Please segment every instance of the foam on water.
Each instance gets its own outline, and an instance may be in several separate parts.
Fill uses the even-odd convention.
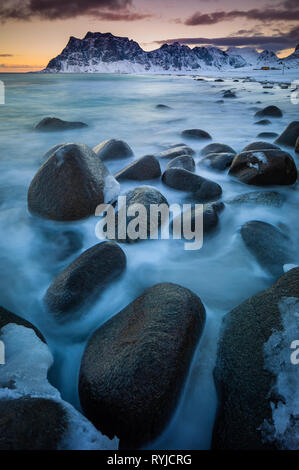
[[[259,265],[243,244],[239,233],[241,225],[250,220],[260,220],[277,225],[283,224],[290,237],[292,246],[298,246],[299,221],[298,216],[299,191],[292,187],[266,188],[284,193],[287,202],[280,208],[245,205],[247,207],[227,205],[220,218],[220,224],[214,234],[204,238],[203,249],[197,252],[185,252],[183,240],[155,240],[122,246],[127,256],[128,264],[124,275],[107,288],[88,311],[82,309],[82,316],[64,324],[57,324],[52,316],[43,309],[42,297],[55,275],[68,265],[78,254],[99,242],[95,235],[97,217],[69,224],[39,220],[37,224],[27,211],[27,189],[40,164],[40,159],[51,147],[64,142],[80,142],[93,147],[106,139],[115,138],[124,140],[133,148],[136,158],[149,154],[156,154],[170,145],[184,143],[196,150],[195,161],[199,163],[201,150],[206,142],[184,140],[180,134],[184,129],[199,128],[210,133],[215,141],[225,143],[240,151],[248,144],[256,140],[257,131],[252,106],[261,101],[260,107],[275,104],[284,111],[283,119],[272,120],[271,131],[279,133],[298,115],[298,107],[291,104],[288,91],[274,86],[272,95],[265,95],[261,83],[234,83],[229,78],[223,83],[216,83],[212,80],[198,81],[183,77],[95,75],[1,75],[6,87],[6,105],[1,107],[0,147],[0,243],[2,268],[1,275],[0,304],[36,324],[45,336],[54,359],[49,375],[50,383],[60,391],[62,398],[80,410],[77,388],[78,375],[81,357],[88,338],[93,331],[131,302],[147,288],[159,282],[174,282],[189,288],[201,298],[207,310],[207,324],[192,366],[182,399],[175,416],[168,428],[153,446],[163,448],[209,448],[216,405],[216,396],[212,377],[219,327],[223,315],[252,295],[270,286],[274,281]],[[50,231],[53,227],[57,230],[73,230],[83,237],[83,248],[62,261],[49,258],[47,240],[41,234],[41,229]],[[223,189],[223,201],[255,189],[233,180],[225,173],[217,173],[206,167],[196,166],[196,173],[220,183]],[[86,122],[90,127],[60,133],[34,133],[33,126],[45,116],[55,116],[65,120]],[[186,203],[186,193],[166,187],[161,181],[141,182],[121,182],[121,194],[137,186],[149,184],[160,190],[170,203]],[[105,162],[112,175],[126,166],[132,159]],[[233,87],[237,94],[237,99],[217,103],[224,91]],[[155,108],[158,103],[169,105],[167,112]],[[290,263],[299,265],[298,249]],[[168,162],[161,159],[162,172]],[[293,156],[298,163],[298,156],[292,151]]]

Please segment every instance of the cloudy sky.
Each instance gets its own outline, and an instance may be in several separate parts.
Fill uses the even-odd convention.
[[[125,36],[135,40],[146,50],[156,49],[164,42],[178,41],[191,46],[210,44],[226,48],[230,46],[253,46],[260,49],[269,48],[278,52],[280,56],[288,55],[299,41],[299,0],[124,0],[0,0],[0,71],[17,72],[41,69],[64,48],[70,36],[83,37],[87,31],[111,32],[116,35]]]

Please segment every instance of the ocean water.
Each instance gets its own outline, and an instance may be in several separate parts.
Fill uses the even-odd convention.
[[[214,234],[204,239],[203,249],[195,252],[184,251],[184,241],[147,241],[131,246],[121,245],[127,256],[128,264],[125,274],[105,290],[103,294],[89,310],[82,313],[82,317],[64,325],[58,323],[43,309],[42,297],[55,275],[74,259],[80,252],[63,261],[55,261],[51,243],[41,236],[41,229],[72,230],[81,235],[83,242],[82,251],[96,244],[98,240],[95,235],[96,217],[70,224],[40,221],[38,227],[27,210],[27,189],[40,164],[41,157],[54,145],[65,142],[84,143],[92,147],[109,138],[123,139],[132,147],[136,158],[161,151],[170,145],[183,142],[180,131],[190,128],[200,128],[210,132],[214,141],[231,145],[237,152],[256,139],[258,133],[265,131],[282,132],[288,123],[298,118],[298,107],[290,102],[290,90],[281,90],[279,86],[265,90],[260,83],[236,82],[226,77],[225,83],[216,83],[210,78],[205,81],[194,81],[192,77],[158,76],[1,74],[0,79],[5,83],[5,104],[0,106],[0,241],[1,275],[0,304],[36,324],[45,336],[55,359],[49,377],[52,384],[59,389],[63,398],[80,410],[77,388],[80,361],[87,339],[93,331],[131,302],[147,288],[159,282],[174,282],[189,288],[201,298],[207,310],[207,321],[203,336],[196,352],[182,398],[171,423],[151,448],[188,449],[209,449],[217,402],[212,376],[220,324],[224,315],[247,298],[271,285],[274,279],[259,266],[242,242],[239,231],[243,223],[250,220],[261,220],[277,225],[281,223],[289,234],[295,251],[293,264],[298,264],[298,209],[299,197],[297,187],[272,188],[286,195],[286,202],[282,208],[227,206],[221,216],[219,227]],[[88,128],[60,133],[35,133],[32,127],[45,116],[54,116],[68,120],[79,120],[88,124]],[[233,181],[224,173],[216,173],[198,166],[196,172],[217,182],[223,187],[223,200],[257,189]],[[279,106],[284,112],[283,119],[272,119],[272,125],[265,127],[255,125],[255,110],[271,104]],[[148,183],[160,189],[170,203],[183,203],[186,196],[183,192],[172,190],[158,181]],[[217,103],[225,89],[235,89],[238,99],[226,99],[223,104]],[[113,174],[129,163],[130,159],[106,164]],[[184,141],[196,150],[195,161],[200,161],[199,153],[205,142]],[[122,192],[141,184],[131,182],[120,185]],[[159,110],[154,107],[161,103],[171,106],[170,110]],[[291,152],[297,163],[299,157]],[[161,162],[162,171],[166,163]]]

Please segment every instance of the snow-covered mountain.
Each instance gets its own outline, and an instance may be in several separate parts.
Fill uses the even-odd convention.
[[[297,67],[299,67],[299,44],[298,44],[295,49],[294,53],[291,54],[291,55],[284,59],[284,62],[286,66],[294,68]]]
[[[229,48],[226,52],[213,46],[192,48],[178,43],[164,44],[158,49],[148,52],[143,50],[138,43],[125,37],[118,37],[108,33],[96,33],[88,32],[83,39],[70,37],[68,44],[58,56],[51,60],[43,72],[52,73],[140,73],[148,72],[155,73],[196,73],[206,70],[225,70],[256,66],[275,66],[279,64],[279,60],[275,53],[270,51],[259,52],[251,48]],[[290,66],[298,66],[296,57],[290,60]],[[298,51],[292,55],[299,55]]]

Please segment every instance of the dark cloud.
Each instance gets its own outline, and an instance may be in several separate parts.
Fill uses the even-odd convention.
[[[166,43],[170,44],[176,42],[181,44],[198,45],[210,45],[227,47],[232,46],[252,46],[264,49],[269,48],[273,50],[278,50],[295,47],[299,42],[299,27],[295,27],[288,32],[273,36],[258,35],[242,36],[231,36],[215,38],[178,38],[161,41],[156,41],[157,44],[161,44]]]
[[[131,9],[133,5],[131,0],[27,0],[23,1],[19,0],[5,0],[0,2],[0,18],[4,21],[9,19],[26,20],[36,17],[47,20],[64,19],[73,18],[84,15],[115,21],[121,20],[132,21],[141,19],[151,16],[147,14],[140,14]]]
[[[185,25],[193,26],[202,25],[209,25],[218,23],[224,21],[232,20],[238,18],[244,18],[249,20],[264,21],[294,21],[299,20],[299,14],[298,1],[296,0],[297,3],[296,8],[298,9],[283,10],[270,8],[261,10],[257,9],[252,9],[247,11],[239,10],[225,11],[221,11],[204,14],[197,12],[192,15],[184,21]],[[292,0],[287,0],[290,2],[293,4]]]
[[[298,0],[286,0],[281,4],[284,8],[289,9],[297,9],[298,7]]]

